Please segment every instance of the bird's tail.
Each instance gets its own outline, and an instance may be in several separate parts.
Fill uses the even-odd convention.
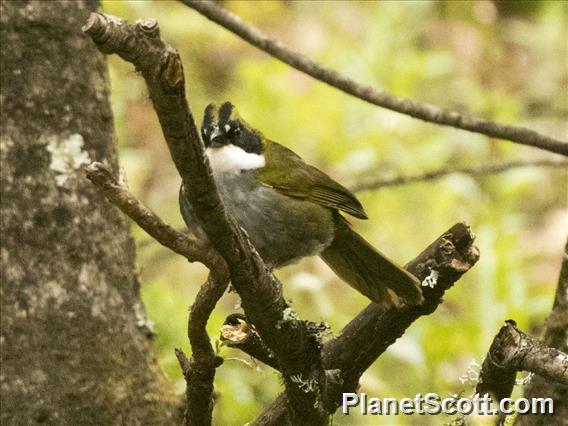
[[[320,255],[326,263],[341,279],[376,303],[396,306],[402,304],[414,305],[421,303],[423,299],[419,280],[413,275],[403,269],[385,257],[353,230],[341,216],[336,223],[337,228],[334,240]]]

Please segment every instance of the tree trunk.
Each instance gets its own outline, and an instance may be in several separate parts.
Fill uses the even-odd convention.
[[[1,335],[2,367],[1,382],[2,404],[1,423],[9,425],[42,422],[53,424],[173,424],[177,399],[160,371],[152,354],[134,264],[134,248],[126,219],[116,208],[112,207],[84,176],[83,166],[92,161],[102,161],[117,174],[118,166],[113,134],[113,120],[108,98],[108,81],[105,59],[80,29],[90,12],[98,8],[98,2],[85,0],[57,2],[37,1],[1,1],[2,79],[1,83],[2,115],[1,157],[2,201],[1,209],[2,235]]]

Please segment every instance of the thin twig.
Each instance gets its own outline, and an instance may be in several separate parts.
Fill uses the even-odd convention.
[[[563,155],[568,157],[568,143],[539,133],[531,129],[509,125],[499,124],[489,120],[461,114],[457,112],[395,96],[358,83],[352,79],[330,68],[326,68],[308,57],[293,50],[280,41],[271,38],[259,29],[250,24],[243,21],[240,17],[208,0],[179,0],[183,3],[192,8],[204,16],[240,37],[244,40],[296,69],[307,74],[340,90],[375,105],[429,122],[461,129],[538,148]]]
[[[205,242],[180,232],[176,230],[165,222],[130,193],[125,186],[117,182],[110,172],[102,163],[94,162],[87,166],[86,170],[87,178],[103,192],[106,198],[128,216],[157,241],[164,246],[185,257],[191,262],[199,261],[211,269],[219,270],[226,267],[223,260],[211,246]]]
[[[528,167],[539,167],[568,168],[568,161],[539,160],[537,161],[514,161],[497,164],[482,165],[477,167],[451,168],[445,168],[409,176],[379,177],[363,177],[353,185],[349,185],[350,189],[355,192],[380,189],[380,188],[405,185],[420,182],[425,182],[440,179],[451,174],[464,174],[472,176],[484,176],[496,174],[508,171],[512,169]]]

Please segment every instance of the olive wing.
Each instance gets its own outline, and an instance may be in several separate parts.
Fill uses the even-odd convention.
[[[286,195],[299,198],[305,198],[327,207],[339,210],[361,219],[368,219],[361,204],[353,194],[344,187],[316,168],[304,162],[302,158],[287,148],[275,142],[266,141],[264,151],[266,166],[258,171],[258,179],[263,184],[269,186]]]

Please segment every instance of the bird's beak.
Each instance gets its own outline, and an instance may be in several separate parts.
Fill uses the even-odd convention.
[[[215,148],[222,147],[224,144],[218,139],[223,136],[223,132],[219,129],[218,128],[214,128],[209,136],[210,143],[210,147]]]

